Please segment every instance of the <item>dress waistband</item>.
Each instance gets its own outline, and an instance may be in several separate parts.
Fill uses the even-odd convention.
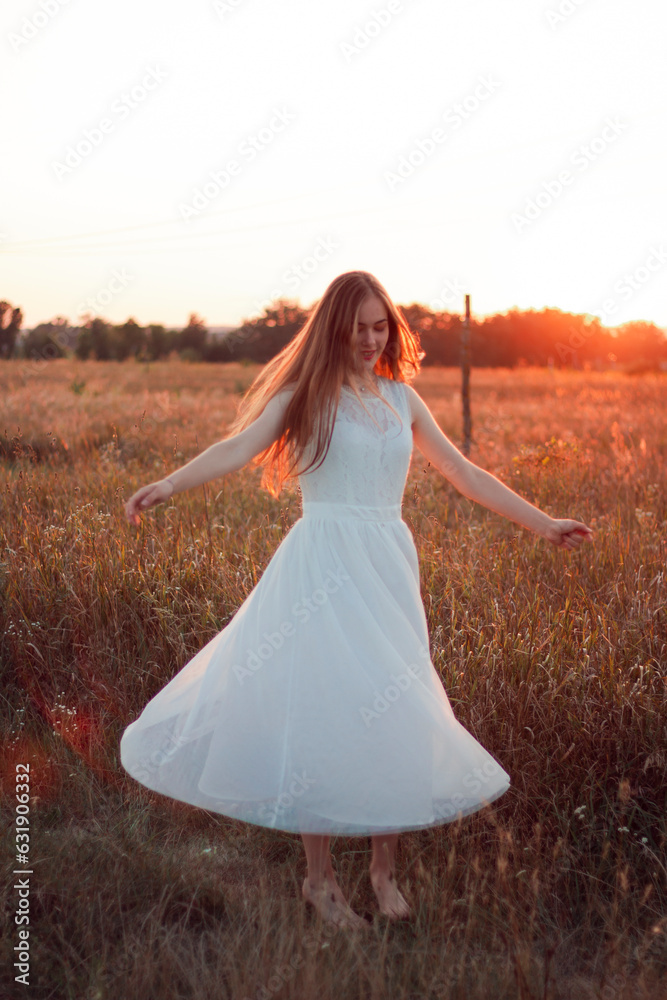
[[[336,502],[308,500],[302,499],[302,514],[303,518],[348,519],[358,519],[381,522],[393,520],[401,520],[402,509],[400,504],[394,504],[374,506],[338,503]]]

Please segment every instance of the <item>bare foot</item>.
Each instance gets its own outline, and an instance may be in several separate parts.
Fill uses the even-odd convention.
[[[393,920],[408,917],[411,913],[410,906],[398,888],[392,872],[379,874],[371,872],[370,876],[372,886],[378,900],[380,912]]]
[[[341,890],[335,881],[325,878],[324,882],[318,887],[312,885],[308,877],[305,877],[302,888],[302,894],[307,903],[310,903],[326,922],[341,927],[347,927],[368,928],[367,922],[353,911],[345,899]]]

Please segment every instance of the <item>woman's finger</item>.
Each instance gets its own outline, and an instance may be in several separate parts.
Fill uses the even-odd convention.
[[[128,518],[133,524],[140,524],[140,514],[155,505],[161,502],[166,498],[161,494],[165,491],[159,489],[160,484],[150,484],[141,488],[135,492],[125,505],[126,514]]]

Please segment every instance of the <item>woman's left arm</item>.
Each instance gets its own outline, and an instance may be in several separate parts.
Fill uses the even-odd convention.
[[[554,519],[521,497],[491,474],[470,462],[453,444],[441,430],[427,405],[412,387],[407,386],[412,416],[413,441],[428,461],[464,495],[474,501],[541,535],[558,547],[574,549],[585,540],[593,538],[593,531],[584,524],[570,519]]]

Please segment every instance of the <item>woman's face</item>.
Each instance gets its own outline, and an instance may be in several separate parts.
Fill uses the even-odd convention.
[[[364,375],[370,375],[388,340],[389,330],[387,311],[386,306],[380,298],[370,293],[363,301],[359,310],[358,319],[358,332],[355,339],[353,335],[352,347],[354,364],[357,371]]]

